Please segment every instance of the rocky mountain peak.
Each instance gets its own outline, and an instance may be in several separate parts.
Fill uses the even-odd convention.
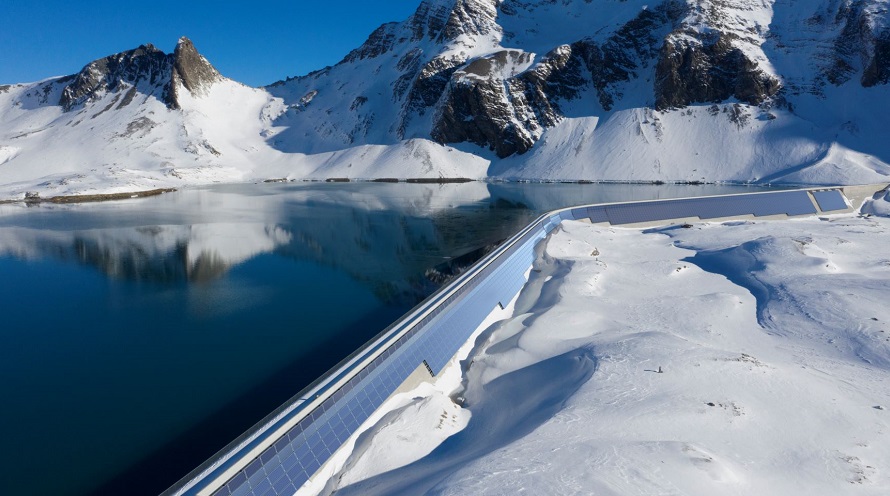
[[[212,84],[223,79],[221,75],[197,50],[191,40],[183,36],[179,40],[172,56],[172,89],[175,101],[178,106],[177,92],[180,85],[196,96],[205,96]]]
[[[382,25],[373,32],[362,46],[350,52],[340,64],[379,56],[392,50],[400,43],[414,43],[428,41],[444,44],[451,43],[463,36],[478,36],[500,31],[496,21],[498,0],[423,0],[409,19],[402,23],[391,22]]]
[[[496,24],[498,0],[423,0],[415,12],[406,23],[412,34],[411,40],[415,41],[426,39],[447,43],[455,40],[462,35],[481,35],[500,28]]]
[[[135,49],[126,51],[95,60],[84,67],[63,90],[59,104],[67,111],[88,101],[95,99],[108,92],[115,92],[125,87],[135,87],[142,83],[154,86],[162,83],[169,70],[169,65],[166,54],[150,44],[144,44]]]
[[[188,38],[181,37],[173,54],[167,54],[150,43],[96,60],[88,64],[78,73],[65,79],[71,81],[62,90],[59,105],[69,111],[86,103],[101,98],[106,94],[127,91],[128,95],[123,101],[131,101],[136,92],[155,96],[171,108],[180,108],[179,91],[180,86],[196,96],[204,96],[212,83],[223,79],[216,69],[199,53]]]
[[[497,9],[500,2],[496,0],[456,0],[440,35],[440,41],[453,41],[462,36],[480,36],[501,31],[496,21],[498,13]]]
[[[606,117],[633,109],[670,112],[688,107],[730,103],[753,107],[792,106],[795,95],[819,94],[823,86],[858,85],[868,87],[890,83],[890,31],[885,0],[796,1],[650,0],[422,0],[408,20],[381,25],[364,43],[335,66],[285,83],[275,92],[301,111],[288,122],[306,136],[316,134],[328,149],[365,143],[395,142],[410,138],[429,138],[442,144],[472,143],[492,151],[501,159],[531,151],[546,131],[571,117]],[[301,102],[306,95],[313,95],[314,110]],[[355,77],[356,71],[367,71],[364,79]]]

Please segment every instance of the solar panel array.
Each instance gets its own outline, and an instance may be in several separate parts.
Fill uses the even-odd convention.
[[[206,488],[275,432],[294,424],[211,494],[217,496],[266,495],[291,494],[304,484],[385,400],[423,363],[432,374],[438,374],[496,305],[506,306],[525,284],[525,275],[535,260],[535,245],[564,220],[585,219],[619,225],[691,217],[705,219],[744,215],[813,214],[817,211],[806,191],[775,192],[578,207],[544,215],[447,287],[442,289],[388,329],[312,391],[312,397],[296,402],[267,424],[265,428],[214,463],[186,486],[168,494],[194,494]],[[822,210],[848,208],[838,189],[813,193]],[[326,398],[314,407],[315,398]]]
[[[675,219],[691,218],[710,219],[746,215],[762,216],[786,214],[791,215],[815,214],[817,211],[805,190],[771,193],[760,193],[725,196],[650,201],[633,203],[611,204],[587,208],[587,216],[593,223],[606,222],[615,225],[630,224]]]
[[[812,192],[813,195],[820,208],[823,212],[843,210],[850,208],[840,190],[836,190],[816,191]]]
[[[491,263],[465,282],[457,291],[438,301],[429,302],[422,310],[430,310],[407,331],[342,387],[286,432],[283,436],[215,491],[213,495],[255,495],[292,493],[310,478],[321,466],[419,365],[425,363],[433,374],[438,374],[479,325],[498,306],[506,306],[526,283],[525,274],[535,260],[534,247],[545,235],[544,226],[552,230],[563,218],[558,215],[530,226],[514,243]],[[220,474],[228,466],[224,463],[216,470]],[[277,423],[282,426],[286,421],[286,417]],[[197,487],[185,494],[197,493]]]

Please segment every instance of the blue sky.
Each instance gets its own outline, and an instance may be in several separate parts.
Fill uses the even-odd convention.
[[[350,50],[360,45],[375,28],[384,22],[405,20],[415,9],[421,0],[383,1],[347,0],[320,2],[295,0],[287,1],[176,1],[156,0],[140,3],[103,0],[80,2],[52,0],[2,0],[3,27],[0,33],[0,83],[30,82],[53,76],[75,73],[92,60],[149,43],[171,53],[179,37],[185,35],[192,39],[199,51],[227,77],[253,86],[268,84],[288,76],[301,75],[337,62]]]

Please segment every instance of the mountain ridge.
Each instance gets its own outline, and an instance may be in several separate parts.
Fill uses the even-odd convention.
[[[28,189],[72,193],[272,178],[300,179],[402,177],[452,177],[541,180],[804,182],[875,182],[890,175],[890,146],[882,145],[880,109],[890,105],[890,34],[886,0],[801,1],[627,0],[424,0],[406,21],[383,24],[337,64],[260,88],[249,88],[222,76],[186,37],[168,55],[149,44],[93,61],[77,74],[26,85],[0,85],[0,196],[21,197]],[[64,151],[92,139],[73,131],[88,121],[107,124],[106,142],[95,141],[96,158]]]

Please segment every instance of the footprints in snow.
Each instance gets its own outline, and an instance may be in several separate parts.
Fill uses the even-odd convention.
[[[851,484],[862,484],[871,482],[870,478],[873,478],[877,472],[876,468],[870,465],[867,465],[858,457],[838,452],[838,459],[845,464],[844,469],[848,471],[847,481]]]
[[[705,405],[714,408],[719,408],[729,413],[734,417],[741,417],[746,415],[745,409],[733,401],[728,401],[730,402],[724,403],[706,402]]]

